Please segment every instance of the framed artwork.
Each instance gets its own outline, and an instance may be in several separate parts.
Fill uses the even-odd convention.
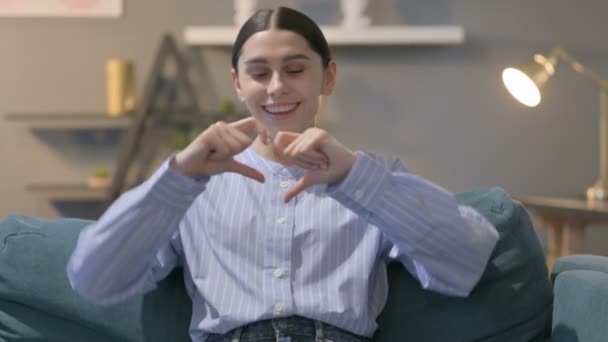
[[[122,15],[123,7],[123,0],[0,0],[0,17],[46,17],[69,18],[87,17],[92,18],[117,18]]]

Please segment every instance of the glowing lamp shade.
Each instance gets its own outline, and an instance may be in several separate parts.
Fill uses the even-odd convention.
[[[531,107],[535,107],[540,103],[541,97],[540,90],[531,78],[523,72],[515,68],[511,67],[505,69],[502,74],[502,79],[505,86],[512,96],[524,105]]]

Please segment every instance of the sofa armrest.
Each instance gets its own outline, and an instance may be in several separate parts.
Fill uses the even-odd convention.
[[[552,341],[575,341],[596,342],[605,341],[608,334],[608,290],[608,273],[589,270],[570,270],[559,273],[556,278],[554,290],[555,294],[552,328]]]
[[[572,255],[559,258],[554,265],[551,272],[551,278],[553,282],[558,275],[563,272],[573,270],[587,270],[600,272],[608,274],[608,257],[596,255]]]

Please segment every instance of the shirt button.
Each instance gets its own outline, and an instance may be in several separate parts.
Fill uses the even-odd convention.
[[[284,224],[286,221],[287,220],[283,217],[277,219],[277,223],[282,224]]]
[[[275,269],[273,273],[274,277],[279,278],[284,274],[283,270],[279,268]]]
[[[281,303],[276,303],[274,306],[274,308],[275,312],[280,313],[284,310],[284,305]]]
[[[288,187],[289,185],[289,181],[281,181],[279,185],[280,185],[280,187],[284,189]]]
[[[356,190],[354,194],[354,196],[356,200],[360,200],[364,195],[364,191],[362,190]]]

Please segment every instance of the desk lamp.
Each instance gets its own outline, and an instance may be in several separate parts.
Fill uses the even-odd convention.
[[[524,105],[531,107],[537,106],[541,100],[541,92],[544,86],[555,72],[555,68],[559,61],[567,63],[577,72],[595,82],[599,90],[600,105],[599,128],[599,176],[595,183],[587,189],[586,196],[589,201],[608,201],[608,82],[602,79],[574,59],[563,49],[558,47],[553,49],[548,57],[538,54],[534,55],[533,61],[527,64],[516,67],[510,67],[503,70],[502,77],[503,83],[512,96]]]

